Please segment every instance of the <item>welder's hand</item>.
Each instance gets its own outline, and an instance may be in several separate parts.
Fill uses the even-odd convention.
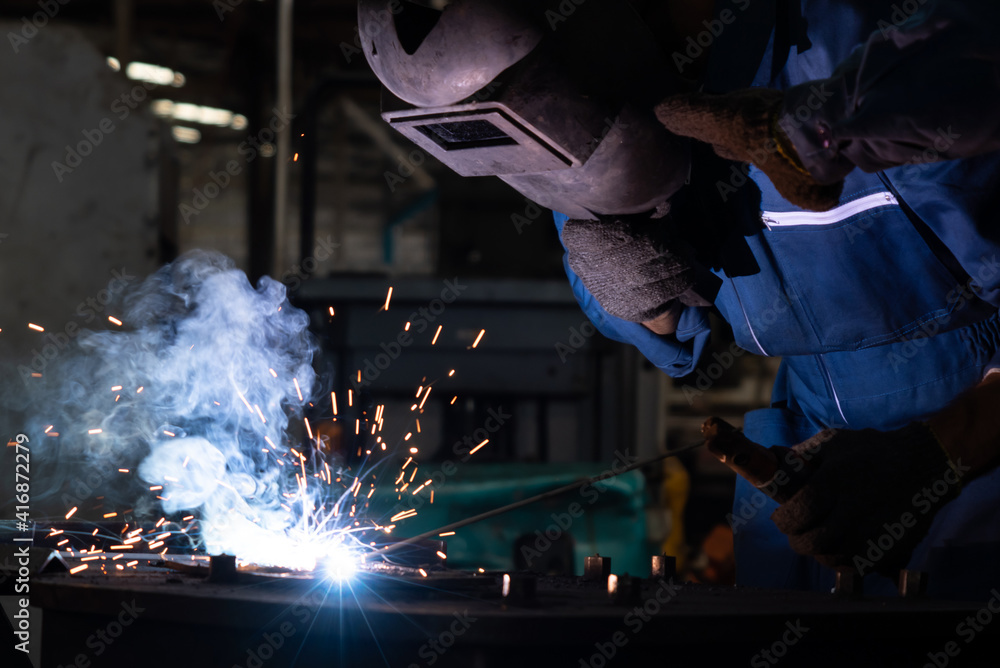
[[[673,133],[709,143],[720,157],[754,164],[768,176],[781,195],[790,202],[805,209],[823,211],[836,207],[843,185],[842,181],[832,184],[819,184],[801,164],[794,147],[777,122],[782,108],[783,94],[775,89],[752,88],[721,95],[710,95],[702,93],[685,93],[669,97],[656,107],[657,118]]]
[[[937,510],[959,493],[959,478],[940,444],[924,424],[914,423],[904,428],[886,432],[868,429],[858,431],[827,430],[792,448],[815,461],[815,469],[803,487],[772,514],[771,518],[782,532],[788,535],[791,546],[798,553],[812,556],[828,567],[852,566],[864,575],[872,571],[892,575],[907,564],[913,550],[926,534]],[[955,467],[962,470],[960,460]]]
[[[687,253],[675,241],[672,245],[664,234],[665,224],[661,221],[620,217],[596,221],[568,220],[562,229],[562,239],[568,253],[568,263],[586,287],[608,313],[628,321],[644,323],[659,334],[672,333],[683,305],[703,306],[708,304],[694,293],[695,274]]]

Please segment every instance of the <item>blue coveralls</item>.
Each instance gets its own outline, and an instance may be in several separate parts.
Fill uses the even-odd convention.
[[[725,255],[711,271],[723,282],[714,305],[732,327],[737,344],[752,353],[783,357],[769,407],[745,415],[746,436],[765,445],[793,445],[828,427],[894,429],[937,412],[996,365],[1000,343],[1000,155],[993,153],[975,158],[897,167],[873,174],[850,172],[838,208],[824,213],[804,212],[784,201],[761,171],[751,167],[745,185],[735,170],[731,179],[704,184],[738,234],[742,254]],[[780,89],[826,77],[885,20],[890,22],[897,2],[886,0],[803,0],[792,4],[719,0],[717,11],[729,6],[737,17],[715,40],[704,90],[719,93],[754,85]],[[909,567],[929,572],[932,596],[985,599],[1000,582],[1000,469],[966,484],[959,497],[939,511],[927,536],[914,552]],[[733,518],[739,584],[755,586],[830,590],[834,572],[794,552],[769,518],[776,504],[738,478]],[[656,366],[675,377],[692,373],[709,337],[708,308],[686,308],[674,336],[658,336],[642,326],[608,315],[566,264],[572,288],[584,311],[606,337],[633,344]],[[866,592],[895,595],[895,583],[879,575],[868,575]],[[699,186],[696,161],[690,187]],[[559,231],[567,217],[556,213]]]

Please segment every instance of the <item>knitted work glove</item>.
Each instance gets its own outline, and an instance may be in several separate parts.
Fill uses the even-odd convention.
[[[609,314],[633,322],[651,321],[668,312],[678,310],[678,304],[708,305],[690,289],[695,285],[695,273],[686,254],[675,241],[672,246],[663,233],[665,226],[662,222],[621,217],[596,221],[568,220],[562,229],[562,239],[568,253],[569,266]]]
[[[718,155],[726,159],[752,163],[764,172],[784,198],[795,205],[808,210],[825,211],[837,206],[844,181],[828,184],[818,183],[802,165],[793,145],[777,122],[783,101],[783,93],[765,88],[751,88],[723,95],[710,95],[702,93],[685,93],[669,97],[656,107],[656,115],[666,128],[675,134],[690,137],[711,144]]]

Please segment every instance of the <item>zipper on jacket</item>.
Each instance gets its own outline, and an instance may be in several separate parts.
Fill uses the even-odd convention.
[[[728,279],[733,283],[733,293],[741,310],[749,332],[757,346],[763,356],[770,356],[765,350],[756,336],[745,308],[742,303],[742,299],[740,298],[739,291],[736,287],[735,283],[732,278]]]
[[[898,206],[899,202],[892,192],[886,191],[872,194],[844,204],[824,212],[795,211],[789,212],[781,212],[765,211],[761,213],[762,220],[768,228],[800,226],[822,226],[836,224],[861,213],[874,209],[889,206]]]
[[[843,423],[840,427],[848,427],[848,422],[843,412],[836,389],[833,383],[832,378],[823,358],[823,354],[821,353],[816,355],[816,358],[821,369],[825,377],[826,382],[828,386],[840,417],[843,421]]]

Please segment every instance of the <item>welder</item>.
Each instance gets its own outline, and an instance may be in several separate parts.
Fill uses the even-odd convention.
[[[806,483],[781,506],[738,478],[733,520],[739,584],[829,590],[834,567],[851,566],[867,576],[866,592],[893,594],[897,569],[927,570],[931,595],[984,598],[1000,578],[1000,410],[1000,377],[989,372],[1000,363],[1000,227],[991,219],[1000,204],[1000,159],[996,133],[998,101],[997,49],[990,44],[1000,11],[984,2],[848,3],[728,0],[712,2],[515,2],[456,0],[441,13],[396,2],[360,0],[359,25],[368,60],[389,91],[383,117],[462,175],[495,174],[536,202],[555,210],[571,285],[583,309],[604,336],[633,344],[655,365],[676,378],[692,373],[707,343],[711,308],[728,322],[739,345],[750,352],[783,357],[769,407],[745,415],[745,435],[766,446],[791,446],[811,461]],[[469,99],[492,84],[488,97]]]

